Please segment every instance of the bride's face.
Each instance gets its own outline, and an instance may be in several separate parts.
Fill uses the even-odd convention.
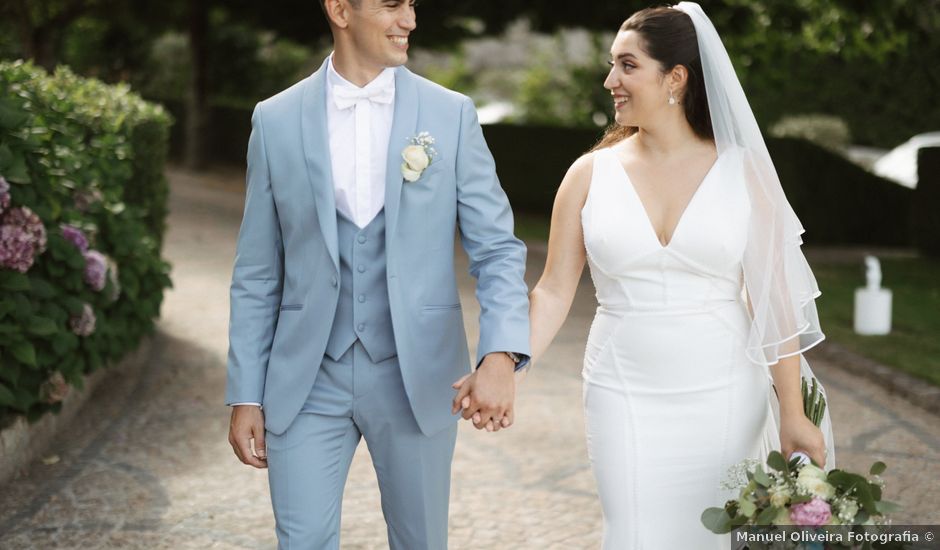
[[[628,30],[617,34],[611,48],[611,67],[603,86],[611,91],[614,106],[616,122],[622,126],[646,127],[648,122],[655,119],[662,110],[668,107],[669,91],[660,63],[645,53],[641,45],[641,37],[636,31]]]

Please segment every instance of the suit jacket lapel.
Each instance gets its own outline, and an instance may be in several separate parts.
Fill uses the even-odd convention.
[[[327,66],[327,60],[308,80],[304,87],[301,119],[303,148],[306,162],[308,177],[313,190],[320,228],[335,268],[339,271],[338,240],[335,199],[328,132],[325,91]]]
[[[393,235],[398,219],[401,193],[403,182],[401,167],[403,160],[401,154],[403,149],[410,144],[409,139],[417,134],[418,105],[417,86],[414,77],[410,71],[404,67],[398,67],[395,73],[395,103],[392,128],[390,135],[387,159],[385,199],[386,231],[386,249],[392,245],[388,236]]]

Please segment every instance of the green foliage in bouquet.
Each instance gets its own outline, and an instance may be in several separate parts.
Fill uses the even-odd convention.
[[[817,426],[820,426],[826,409],[826,401],[824,395],[820,391],[817,379],[813,378],[811,384],[811,389],[805,377],[801,381],[802,395],[805,415]]]
[[[860,529],[860,526],[884,524],[887,515],[900,509],[898,505],[882,500],[883,481],[880,476],[887,466],[882,462],[874,462],[869,471],[869,477],[837,469],[826,472],[811,463],[801,463],[799,457],[787,461],[779,451],[772,451],[768,456],[765,470],[761,464],[742,465],[746,478],[737,499],[727,501],[723,508],[709,508],[701,516],[702,523],[714,533],[724,534],[742,526],[799,526],[803,527],[844,526],[848,529]]]
[[[767,471],[758,460],[749,459],[732,467],[730,474],[733,479],[725,488],[739,490],[738,498],[727,501],[723,507],[710,507],[703,512],[701,520],[705,527],[717,534],[725,534],[743,526],[764,526],[770,529],[792,526],[802,528],[837,527],[847,531],[842,540],[848,540],[848,531],[860,532],[885,523],[887,515],[901,509],[894,503],[882,500],[883,479],[879,476],[887,467],[879,461],[872,464],[869,471],[870,478],[857,474],[837,469],[827,472],[812,462],[806,462],[796,455],[788,461],[779,451],[771,451],[766,460]],[[817,427],[821,425],[826,409],[825,396],[817,380],[802,378],[801,384],[804,413]],[[770,548],[757,543],[750,548]]]
[[[165,289],[171,286],[169,265],[159,256],[167,209],[168,188],[163,173],[171,118],[160,107],[143,101],[125,86],[108,86],[96,80],[82,78],[62,67],[52,76],[28,62],[0,63],[0,426],[14,415],[24,414],[32,421],[51,409],[56,412],[69,385],[81,387],[83,375],[113,362],[137,346],[142,336],[152,332]]]

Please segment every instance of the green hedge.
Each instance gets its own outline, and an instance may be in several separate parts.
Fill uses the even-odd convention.
[[[767,144],[787,197],[806,229],[803,236],[807,244],[841,244],[891,246],[908,246],[912,245],[911,224],[911,212],[913,193],[910,189],[871,173],[838,155],[809,142],[791,138],[767,139]]]
[[[874,175],[838,155],[807,141],[789,138],[767,138],[766,142],[788,198],[806,230],[804,237],[807,244],[857,244],[887,246],[906,246],[911,244],[910,216],[912,195],[911,190]],[[556,190],[570,164],[597,141],[599,133],[592,130],[510,125],[489,125],[484,127],[486,140],[496,160],[497,171],[514,209],[523,212],[550,215]]]
[[[171,117],[160,107],[143,101],[125,86],[108,86],[96,80],[81,78],[63,67],[51,75],[27,62],[0,63],[0,216],[0,425],[19,413],[33,420],[48,411],[58,411],[69,385],[80,387],[85,374],[115,362],[138,345],[141,338],[153,330],[165,289],[171,286],[169,264],[159,256],[167,209],[168,187],[163,175]]]
[[[918,157],[918,183],[914,193],[914,207],[912,212],[914,240],[920,252],[926,256],[934,258],[940,258],[940,147],[920,149]]]
[[[802,139],[765,137],[766,142],[787,195],[806,230],[806,244],[851,244],[881,246],[908,246],[912,244],[911,221],[912,194],[911,190],[874,175],[831,151]],[[592,129],[510,124],[495,124],[483,126],[484,135],[496,161],[497,172],[515,211],[549,216],[557,188],[571,163],[591,147],[601,137],[601,131]],[[244,165],[248,136],[250,132],[250,109],[216,106],[210,112],[211,126],[208,153],[212,162]],[[174,132],[172,151],[182,151],[182,132]],[[185,116],[179,104],[168,104],[168,108],[179,118]]]

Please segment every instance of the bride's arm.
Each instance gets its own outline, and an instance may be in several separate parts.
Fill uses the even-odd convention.
[[[530,293],[530,342],[533,365],[539,359],[549,346],[566,318],[574,298],[584,265],[586,256],[581,221],[581,212],[586,199],[592,173],[593,154],[587,154],[578,159],[569,169],[558,190],[553,207],[546,263],[538,283]]]
[[[826,445],[822,431],[811,422],[804,412],[802,393],[801,354],[796,354],[778,359],[777,363],[769,367],[774,381],[773,386],[778,399],[780,418],[780,435],[781,453],[788,458],[793,452],[800,451],[806,452],[819,466],[826,465]],[[744,291],[749,312],[753,318],[753,306],[745,284]]]

